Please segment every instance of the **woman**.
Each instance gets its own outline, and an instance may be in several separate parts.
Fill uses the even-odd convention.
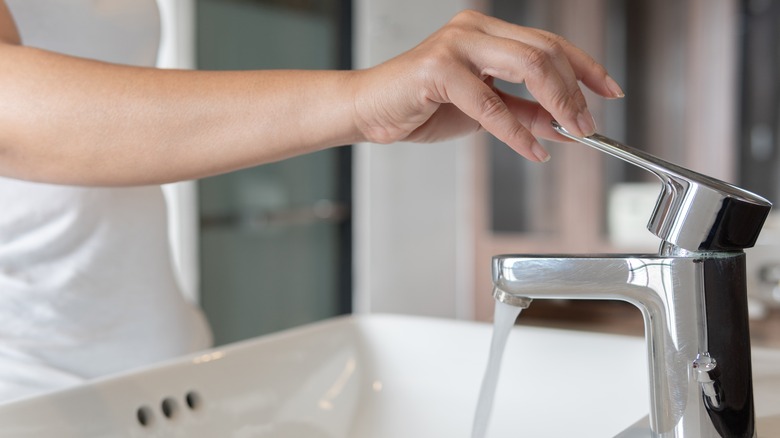
[[[8,0],[0,3],[0,225],[0,400],[7,400],[71,384],[208,347],[210,339],[203,317],[183,300],[174,281],[169,259],[161,183],[204,177],[341,145],[360,142],[437,141],[485,128],[529,160],[543,162],[550,157],[534,136],[559,139],[549,126],[553,117],[576,135],[589,135],[595,128],[577,80],[608,99],[622,96],[622,91],[597,62],[561,38],[546,32],[520,27],[467,10],[413,49],[374,68],[358,71],[260,71],[222,72],[154,70],[160,24],[154,0]],[[491,88],[493,78],[525,83],[537,102],[526,101]]]

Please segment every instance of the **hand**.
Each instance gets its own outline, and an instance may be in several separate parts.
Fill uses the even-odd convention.
[[[579,86],[578,80],[598,94],[608,98],[623,97],[623,91],[600,64],[561,37],[548,32],[514,25],[473,11],[464,11],[412,50],[371,69],[359,72],[355,94],[355,122],[367,140],[379,143],[402,141],[431,142],[466,134],[484,128],[529,160],[544,162],[550,157],[534,136],[562,140],[551,128],[550,121],[556,118],[568,131],[584,137],[595,132],[595,124]],[[494,78],[516,83],[524,83],[536,102],[523,99],[500,91],[493,87]]]

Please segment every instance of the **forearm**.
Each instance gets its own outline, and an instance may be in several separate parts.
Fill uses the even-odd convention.
[[[354,124],[351,81],[355,72],[310,71],[215,72],[162,70],[120,66],[79,59],[19,46],[3,45],[0,49],[0,175],[45,182],[87,185],[130,185],[159,183],[203,177],[361,140],[361,136]]]

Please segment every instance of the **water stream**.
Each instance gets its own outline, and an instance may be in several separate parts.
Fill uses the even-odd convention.
[[[514,324],[522,309],[518,307],[509,305],[496,300],[495,304],[493,333],[488,362],[482,384],[473,422],[472,438],[484,438],[488,427],[500,371],[502,358],[509,335]]]

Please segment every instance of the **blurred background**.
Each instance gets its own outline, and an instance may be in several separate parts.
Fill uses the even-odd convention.
[[[345,313],[390,312],[487,321],[492,319],[490,257],[507,253],[656,252],[660,242],[644,228],[661,186],[651,175],[581,145],[546,143],[553,160],[543,165],[527,162],[495,139],[485,134],[433,145],[354,145],[199,181],[166,186],[171,211],[172,242],[182,284],[189,298],[200,303],[213,326],[217,343],[230,342]],[[778,203],[780,191],[780,0],[304,0],[159,0],[166,26],[160,62],[165,67],[211,69],[342,69],[371,67],[414,46],[464,8],[474,8],[509,21],[559,33],[603,63],[627,93],[624,99],[607,101],[587,95],[601,133],[689,168],[740,185]],[[780,346],[780,224],[771,216],[756,248],[748,251],[749,288],[755,342]],[[642,335],[642,316],[629,304],[612,302],[534,302],[520,322]],[[523,86],[501,83],[500,87],[524,95]]]

